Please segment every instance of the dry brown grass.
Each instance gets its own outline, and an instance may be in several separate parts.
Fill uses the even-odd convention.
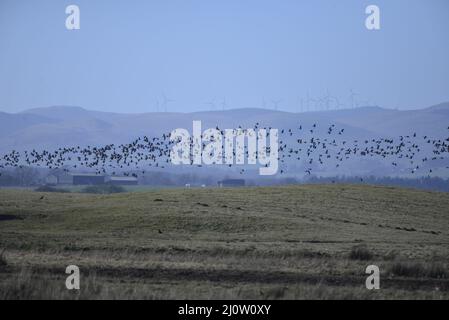
[[[40,193],[12,190],[0,190],[0,214],[18,218],[0,221],[0,247],[7,249],[7,267],[0,270],[0,298],[31,298],[116,299],[130,298],[153,299],[175,298],[300,299],[306,298],[329,299],[429,298],[433,299],[448,298],[449,284],[444,268],[448,267],[449,194],[383,187],[339,185],[323,186],[313,185],[269,188],[156,190],[147,192],[106,195]],[[70,264],[79,265],[82,275],[81,290],[76,294],[65,289],[65,267]],[[377,264],[382,271],[381,290],[373,292],[364,289],[365,269],[368,264]]]
[[[4,254],[5,250],[3,249],[2,251],[0,248],[0,268],[5,267],[7,266],[7,262],[6,258]]]

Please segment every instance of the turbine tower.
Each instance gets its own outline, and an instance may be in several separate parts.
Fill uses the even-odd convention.
[[[331,98],[335,101],[335,106],[337,111],[338,110],[343,109],[341,108],[345,106],[341,103],[339,98],[335,96]]]
[[[355,99],[356,96],[358,96],[357,92],[356,94],[351,88],[350,90],[350,94],[349,96],[351,108],[356,108],[357,103]]]
[[[162,93],[162,105],[165,113],[166,112],[168,111],[168,103],[174,102],[174,100],[168,98],[165,94],[166,93]]]
[[[267,105],[266,101],[264,97],[262,97],[262,109],[267,109]]]
[[[155,99],[156,112],[159,112],[160,104],[160,102],[158,98]]]
[[[271,100],[272,104],[273,104],[274,110],[276,110],[277,112],[280,103],[282,102],[282,99],[277,99],[279,100]]]
[[[313,102],[315,103],[315,107],[316,109],[317,100],[312,98],[310,98],[309,92],[307,92],[306,99],[306,105],[307,111],[311,111],[310,103]]]
[[[221,102],[221,106],[223,111],[227,109],[228,107],[226,97],[223,97],[222,101]]]
[[[330,94],[328,89],[326,89],[326,92],[322,99],[324,106],[327,112],[330,108],[330,103],[332,98]]]

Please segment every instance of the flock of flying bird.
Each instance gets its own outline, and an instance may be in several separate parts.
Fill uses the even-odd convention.
[[[345,138],[345,130],[337,128],[334,124],[324,127],[321,135],[317,136],[318,125],[314,124],[306,129],[304,125],[299,125],[293,129],[279,129],[279,145],[278,149],[280,166],[279,174],[287,173],[298,174],[297,168],[294,164],[299,162],[302,174],[310,175],[317,167],[327,165],[338,169],[346,161],[356,157],[375,158],[385,161],[394,168],[404,168],[413,174],[419,171],[424,174],[430,175],[434,169],[431,163],[435,161],[449,159],[445,157],[449,152],[449,138],[443,139],[434,138],[427,136],[420,136],[415,133],[398,137],[394,139],[390,138],[351,140]],[[111,144],[100,147],[96,146],[80,146],[62,147],[52,151],[35,149],[21,152],[14,150],[9,153],[0,156],[0,168],[31,166],[52,169],[60,169],[66,172],[84,170],[94,171],[98,174],[119,174],[136,177],[152,168],[165,169],[171,164],[170,153],[174,142],[170,138],[170,134],[163,134],[159,137],[140,137],[129,143],[117,145]],[[448,169],[447,162],[440,163],[436,166]],[[262,128],[258,122],[252,129],[256,130]],[[240,174],[244,174],[246,166],[240,169]],[[245,145],[245,155],[248,156],[248,151]],[[229,167],[235,166],[230,163]],[[266,128],[268,133],[270,128]]]

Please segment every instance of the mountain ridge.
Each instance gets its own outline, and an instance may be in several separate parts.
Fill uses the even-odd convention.
[[[0,111],[0,114],[26,114],[30,113],[34,114],[38,114],[44,111],[52,111],[50,112],[66,110],[78,111],[119,115],[131,115],[154,114],[188,114],[209,113],[232,112],[246,110],[244,111],[269,112],[273,112],[297,114],[310,113],[335,112],[341,111],[362,110],[372,110],[393,111],[402,112],[413,111],[436,110],[446,109],[449,110],[449,101],[447,101],[426,107],[417,109],[391,109],[378,106],[361,106],[357,108],[351,108],[328,110],[322,110],[299,112],[295,112],[254,107],[240,108],[220,110],[207,110],[187,112],[146,112],[128,113],[104,111],[89,109],[80,106],[62,105],[55,105],[51,106],[30,108],[16,113],[12,113]]]
[[[301,124],[306,127],[316,124],[324,130],[315,132],[318,136],[325,135],[324,127],[332,124],[344,129],[348,137],[359,139],[373,137],[391,137],[414,133],[442,138],[446,134],[449,123],[449,101],[426,108],[417,110],[397,110],[387,109],[376,106],[369,106],[352,109],[321,111],[297,113],[259,108],[246,108],[185,113],[179,112],[117,113],[90,110],[77,106],[55,106],[29,109],[18,113],[0,112],[0,152],[6,152],[13,149],[46,148],[59,148],[60,144],[69,145],[124,143],[143,135],[154,136],[169,132],[177,128],[191,129],[193,120],[202,120],[203,130],[210,127],[233,128],[240,126],[250,128],[259,122],[259,127],[271,127],[280,129],[294,128]]]

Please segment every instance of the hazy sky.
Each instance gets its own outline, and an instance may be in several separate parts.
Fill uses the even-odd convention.
[[[350,105],[350,89],[359,95],[354,99],[362,104],[370,103],[389,108],[419,108],[449,100],[449,0],[346,0],[342,1],[258,0],[116,0],[55,0],[51,1],[23,0],[0,0],[0,111],[15,112],[34,107],[57,105],[74,105],[96,110],[120,112],[148,112],[162,109],[164,96],[172,100],[167,105],[169,111],[196,111],[222,107],[222,99],[226,99],[226,108],[261,107],[273,108],[273,100],[283,100],[278,104],[281,110],[299,111],[301,99],[320,97],[328,90],[330,94],[339,98],[342,105]],[[365,7],[371,4],[379,5],[381,12],[381,31],[370,31],[365,28]],[[66,5],[77,4],[81,12],[81,30],[68,31],[65,27]]]

